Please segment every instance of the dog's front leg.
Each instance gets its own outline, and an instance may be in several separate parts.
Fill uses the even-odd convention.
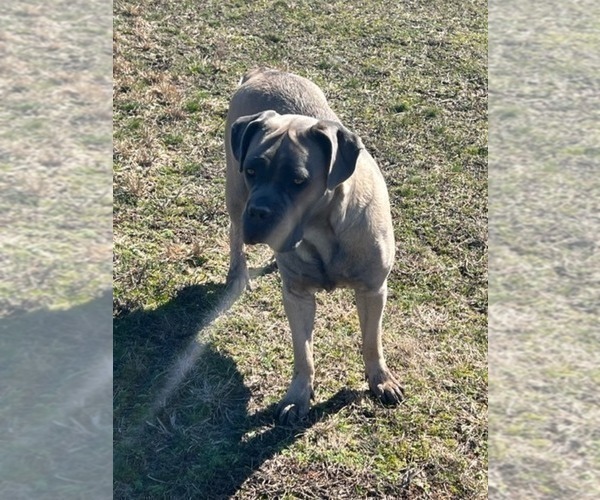
[[[293,343],[294,361],[294,373],[291,383],[285,396],[279,404],[277,412],[279,422],[283,424],[292,424],[305,416],[309,410],[310,400],[313,396],[314,365],[313,358],[313,342],[312,337],[315,315],[316,305],[314,293],[303,290],[295,290],[284,284],[283,289],[283,300],[291,331]]]
[[[249,273],[248,272],[242,237],[241,223],[237,220],[232,219],[229,230],[230,242],[230,265],[226,283],[228,293],[232,302],[243,293],[244,289],[250,285]]]
[[[385,283],[380,290],[374,291],[356,291],[356,300],[362,334],[363,346],[363,357],[370,389],[385,404],[396,404],[402,401],[404,396],[400,385],[394,376],[387,367],[384,357],[382,345],[382,318],[387,296],[387,287]]]

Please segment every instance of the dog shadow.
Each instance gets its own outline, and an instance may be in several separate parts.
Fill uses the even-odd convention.
[[[0,456],[0,498],[109,498],[112,491],[112,424],[111,420],[112,396],[112,293],[106,290],[101,296],[66,310],[36,310],[16,311],[0,319],[0,433],[2,437],[2,452]]]
[[[229,498],[267,461],[291,445],[315,424],[338,412],[363,395],[360,391],[341,390],[328,400],[313,407],[305,420],[294,426],[281,426],[274,423],[275,404],[255,413],[248,412],[251,393],[233,359],[210,344],[198,341],[197,332],[209,326],[215,315],[214,310],[222,312],[231,302],[224,285],[210,283],[185,288],[170,302],[153,311],[119,311],[114,322],[114,351],[115,355],[114,380],[115,406],[114,410],[115,440],[114,456],[115,498],[166,496],[181,498]]]

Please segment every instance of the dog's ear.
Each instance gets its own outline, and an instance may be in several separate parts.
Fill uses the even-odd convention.
[[[329,160],[329,168],[327,180],[327,189],[332,190],[345,181],[354,173],[358,157],[364,146],[361,139],[355,134],[339,123],[332,121],[322,120],[310,128],[313,136],[320,144]]]
[[[242,166],[251,140],[258,131],[263,128],[266,120],[278,114],[272,110],[268,110],[256,114],[239,117],[233,124],[231,130],[231,147],[234,157],[239,164],[240,171],[242,170]]]

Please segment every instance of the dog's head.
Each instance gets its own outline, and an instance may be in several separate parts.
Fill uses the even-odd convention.
[[[243,218],[243,237],[246,244],[266,243],[277,252],[292,251],[303,238],[305,224],[318,213],[336,188],[350,178],[354,172],[360,150],[364,147],[360,138],[337,122],[320,120],[300,115],[282,115],[271,110],[237,119],[231,128],[231,148],[249,191]]]

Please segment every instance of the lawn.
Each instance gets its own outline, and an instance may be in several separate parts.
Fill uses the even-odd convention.
[[[0,270],[0,317],[19,311],[41,308],[65,308],[82,303],[98,295],[110,285],[111,229],[112,196],[110,188],[111,112],[110,45],[107,39],[110,32],[110,12],[101,0],[87,2],[58,0],[51,9],[33,0],[7,3],[0,20],[0,47],[3,59],[0,82],[3,109],[0,118],[0,252],[2,259]]]
[[[114,468],[115,498],[486,498],[487,487],[487,4],[482,1],[382,2],[253,1],[181,2],[116,0],[114,24]],[[385,408],[368,394],[360,352],[358,320],[350,291],[320,292],[315,329],[316,396],[307,421],[291,429],[273,422],[273,407],[284,393],[291,376],[291,339],[283,310],[278,273],[264,271],[272,255],[263,245],[249,250],[254,287],[229,307],[223,289],[228,266],[228,220],[224,202],[223,128],[228,102],[243,72],[259,64],[300,73],[318,83],[345,124],[359,135],[382,169],[390,193],[397,248],[384,324],[384,343],[389,364],[400,377],[408,399],[398,408]]]
[[[490,54],[490,119],[494,133],[490,134],[490,393],[490,494],[497,498],[561,498],[600,499],[600,398],[598,394],[600,334],[598,325],[600,270],[600,199],[598,111],[600,107],[597,79],[600,69],[598,25],[600,5],[590,0],[567,5],[557,1],[525,4],[512,0],[492,8],[490,31],[494,36]]]
[[[112,380],[111,295],[112,206],[111,179],[111,8],[102,0],[58,0],[51,2],[20,0],[3,4],[0,19],[0,94],[2,102],[0,116],[0,393],[0,429],[2,452],[0,456],[0,498],[45,500],[87,498],[107,498],[111,491]]]

